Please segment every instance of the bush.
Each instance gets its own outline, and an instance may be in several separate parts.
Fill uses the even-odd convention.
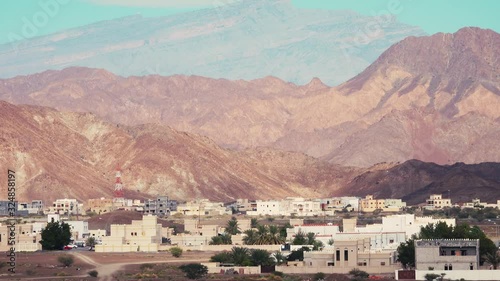
[[[178,258],[182,255],[183,251],[182,248],[178,247],[171,247],[173,248],[169,248],[171,249],[169,250],[172,255],[173,256],[177,258]]]
[[[280,271],[275,271],[273,272],[272,273],[272,274],[277,276],[284,277],[284,273]]]
[[[94,277],[98,277],[98,271],[94,270],[90,271],[88,273],[89,276]]]
[[[440,277],[440,275],[431,273],[429,273],[424,276],[424,277],[427,281],[431,281],[439,277]]]
[[[74,262],[74,260],[72,256],[68,255],[62,255],[58,257],[58,262],[62,264],[62,265],[67,267],[71,266]]]
[[[149,269],[153,269],[154,267],[154,265],[149,263],[144,263],[146,264],[142,264],[141,263],[140,268],[142,271]]]
[[[323,272],[319,272],[314,275],[314,280],[316,281],[320,280],[324,280],[326,276]]]
[[[350,271],[349,270],[349,274],[354,276],[356,280],[365,279],[369,277],[369,274],[366,272],[356,268],[355,268]]]
[[[199,279],[203,277],[208,274],[208,268],[204,265],[197,263],[191,263],[193,264],[188,264],[180,266],[179,269],[180,269],[185,273],[187,278],[192,279]]]

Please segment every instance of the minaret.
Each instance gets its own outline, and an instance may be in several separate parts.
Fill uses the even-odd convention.
[[[113,195],[113,201],[117,202],[118,201],[123,202],[124,198],[124,194],[123,185],[121,179],[121,169],[119,165],[118,165],[116,169],[116,177],[114,190]]]

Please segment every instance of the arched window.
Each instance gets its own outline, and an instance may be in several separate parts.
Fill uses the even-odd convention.
[[[449,266],[448,268],[448,264],[445,264],[444,269],[444,270],[448,270]]]

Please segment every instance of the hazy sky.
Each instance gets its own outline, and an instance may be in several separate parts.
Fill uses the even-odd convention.
[[[1,0],[0,5],[0,44],[12,41],[16,34],[23,35],[23,28],[32,23],[35,27],[37,36],[51,33],[73,27],[80,26],[98,21],[107,20],[139,13],[145,16],[162,16],[234,2],[236,0]],[[376,15],[382,13],[392,13],[403,23],[419,26],[430,34],[438,32],[454,32],[463,26],[475,26],[492,29],[500,33],[500,21],[498,16],[500,9],[500,1],[493,0],[354,0],[291,0],[294,5],[301,8],[332,9],[350,9],[366,15]]]

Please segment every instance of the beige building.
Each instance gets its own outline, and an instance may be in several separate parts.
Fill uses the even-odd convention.
[[[426,201],[426,206],[423,208],[430,209],[440,209],[446,207],[451,207],[451,199],[447,198],[448,199],[443,199],[441,194],[432,194]]]
[[[118,224],[112,224],[110,228],[110,236],[102,237],[102,244],[96,246],[95,251],[98,252],[157,252],[158,248],[162,241],[162,225],[157,223],[157,217],[152,215],[144,215],[142,220],[133,220],[131,224],[126,225]]]
[[[207,199],[203,199],[199,200],[191,201],[181,204],[177,204],[177,212],[171,212],[172,215],[179,213],[188,216],[213,216],[231,214],[231,211],[226,208],[222,202],[212,202]]]
[[[378,209],[384,212],[399,212],[402,208],[406,207],[406,203],[399,199],[374,199],[372,195],[367,195],[365,198],[360,200],[360,210],[363,212],[373,212]]]
[[[385,273],[392,272],[400,266],[396,262],[396,254],[394,250],[387,251],[373,250],[370,246],[370,238],[360,238],[352,237],[344,240],[336,240],[334,246],[327,250],[319,251],[304,252],[304,259],[302,266],[298,265],[292,266],[280,266],[275,269],[287,273],[313,273],[317,272],[332,273],[346,273],[355,268],[361,269],[370,273]]]
[[[86,213],[84,211],[83,204],[79,203],[76,199],[70,199],[64,198],[66,199],[58,199],[46,210],[46,214],[50,214],[71,215],[82,214]]]
[[[13,227],[5,224],[0,225],[0,251],[5,252],[9,251],[10,247],[15,247],[16,252],[32,252],[37,251],[42,249],[42,245],[38,242],[41,240],[41,234],[33,224],[29,223],[30,224],[17,224],[14,226],[15,230],[15,234],[14,238],[15,244],[14,246],[9,245],[9,236],[11,231]]]
[[[475,270],[479,269],[479,239],[425,239],[415,241],[415,264],[417,270],[426,270],[430,269],[450,271],[453,270]]]

